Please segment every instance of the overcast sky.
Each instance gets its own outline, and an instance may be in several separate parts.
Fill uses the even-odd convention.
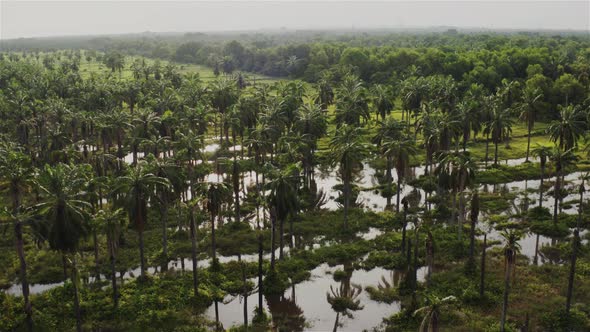
[[[110,34],[151,31],[158,32],[217,31],[270,29],[283,28],[291,29],[417,27],[449,26],[500,29],[562,29],[590,31],[590,1],[530,1],[404,1],[356,2],[332,1],[314,2],[292,1],[173,1],[12,1],[0,0],[0,39],[24,37],[67,35]]]

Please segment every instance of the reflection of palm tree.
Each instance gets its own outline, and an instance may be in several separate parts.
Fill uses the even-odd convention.
[[[283,330],[288,331],[303,331],[306,325],[305,317],[303,311],[296,303],[294,293],[294,285],[293,287],[293,293],[291,298],[287,298],[283,295],[271,295],[266,297],[266,301],[271,314],[274,327],[281,331]]]
[[[339,288],[335,289],[330,285],[330,291],[326,293],[327,295],[327,300],[337,314],[333,331],[336,332],[339,324],[340,313],[352,319],[352,315],[351,311],[363,310],[363,307],[360,303],[359,297],[362,289],[359,285],[351,284],[351,278],[353,270],[350,262],[344,264],[345,276],[340,284]]]
[[[418,331],[421,332],[437,332],[439,329],[439,318],[443,309],[447,308],[455,302],[456,298],[453,296],[448,296],[444,298],[440,298],[436,296],[426,296],[426,305],[418,309],[414,313],[414,315],[421,313],[425,313],[424,317]]]

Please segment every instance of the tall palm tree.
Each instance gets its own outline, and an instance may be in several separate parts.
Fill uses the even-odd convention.
[[[143,233],[148,220],[148,200],[157,199],[155,189],[169,187],[170,183],[167,179],[160,177],[150,172],[145,161],[141,161],[129,169],[128,173],[118,177],[114,186],[114,192],[117,193],[119,200],[118,204],[127,211],[129,222],[135,229],[138,234],[139,242],[140,264],[142,279],[146,277],[145,272],[144,246]]]
[[[373,105],[375,109],[377,116],[380,116],[383,122],[388,114],[393,110],[394,106],[392,89],[388,86],[377,84],[371,90]]]
[[[386,157],[392,159],[397,175],[396,211],[399,213],[400,209],[400,195],[402,182],[405,178],[409,170],[410,160],[412,156],[416,154],[417,150],[413,140],[409,137],[405,136],[398,139],[386,138],[382,144],[382,149]]]
[[[522,235],[517,231],[513,230],[502,231],[501,235],[505,243],[503,250],[504,258],[504,285],[503,302],[500,326],[500,331],[505,332],[505,325],[508,306],[508,300],[510,289],[510,276],[513,275],[516,267],[516,260],[517,256],[520,251],[520,245],[518,242]]]
[[[588,127],[586,115],[584,111],[580,108],[572,105],[564,106],[559,105],[559,119],[552,122],[547,130],[551,137],[552,141],[557,143],[559,148],[566,150],[571,149],[577,146],[577,141]]]
[[[118,294],[116,278],[116,255],[118,250],[120,237],[126,225],[125,214],[124,210],[120,208],[117,209],[109,208],[99,210],[95,216],[95,218],[106,235],[107,243],[107,251],[108,251],[111,268],[111,281],[113,292],[113,302],[116,307],[118,304]]]
[[[563,170],[575,163],[578,159],[572,149],[565,150],[560,147],[556,147],[551,151],[550,159],[554,165],[556,174],[556,179],[554,187],[554,202],[553,221],[556,225],[558,221],[558,216],[559,202],[561,198],[562,183]]]
[[[529,160],[530,147],[531,137],[531,133],[534,127],[537,115],[537,110],[541,101],[543,97],[543,94],[541,90],[537,88],[533,89],[525,89],[522,102],[521,101],[520,108],[521,112],[519,117],[521,121],[525,122],[527,126],[527,143],[526,162],[530,161]]]
[[[385,155],[386,159],[386,174],[385,176],[388,190],[387,195],[387,207],[391,206],[391,196],[389,193],[392,186],[393,179],[392,175],[393,163],[393,155],[391,154],[395,151],[387,148],[383,144],[386,139],[390,142],[400,140],[403,136],[405,139],[404,132],[405,126],[403,122],[398,121],[392,117],[388,117],[381,122],[377,130],[377,134],[374,136],[373,141],[381,150]],[[391,153],[384,153],[389,150]]]
[[[338,165],[341,178],[343,182],[344,214],[344,228],[347,229],[348,219],[348,212],[350,204],[351,187],[353,180],[353,175],[355,171],[362,168],[362,161],[367,153],[367,148],[362,139],[362,129],[351,125],[342,125],[337,131],[330,141],[330,152],[334,166]]]
[[[418,330],[420,332],[435,332],[439,331],[439,322],[442,311],[448,308],[456,303],[456,298],[453,296],[449,296],[442,298],[438,297],[434,295],[426,295],[426,305],[414,311],[414,315],[424,313],[424,317]]]
[[[221,209],[223,204],[227,201],[230,190],[226,183],[210,183],[208,187],[207,194],[207,204],[206,206],[211,218],[211,233],[212,255],[212,267],[217,267],[216,248],[215,221],[217,217],[222,218],[221,213]]]
[[[512,131],[512,127],[513,123],[511,111],[509,108],[502,108],[496,103],[492,109],[490,115],[490,117],[486,125],[484,132],[489,134],[495,146],[494,159],[494,164],[497,165],[498,163],[498,145],[502,142],[509,138]]]
[[[269,183],[270,190],[269,201],[270,205],[275,208],[276,217],[279,222],[279,241],[280,245],[279,252],[279,259],[283,259],[284,235],[284,221],[289,217],[293,218],[298,209],[297,184],[299,176],[295,165],[288,167],[283,171],[276,172]],[[290,232],[290,238],[294,235]]]
[[[335,123],[339,126],[343,124],[360,126],[361,120],[366,121],[370,118],[370,115],[368,105],[368,99],[366,95],[366,91],[361,82],[356,76],[346,76],[341,85],[337,90]]]
[[[19,258],[20,268],[20,277],[24,302],[24,309],[26,316],[27,327],[30,332],[33,328],[32,309],[29,297],[29,286],[27,276],[27,271],[26,258],[24,250],[23,229],[23,222],[21,217],[22,209],[22,195],[27,186],[30,179],[33,174],[33,170],[29,157],[23,153],[10,149],[0,148],[0,179],[9,183],[10,198],[12,203],[12,209],[10,215],[14,223],[13,228],[15,235],[15,248]]]
[[[73,270],[71,277],[75,295],[74,302],[76,317],[77,331],[82,332],[82,324],[79,300],[79,280],[78,280],[75,255],[81,238],[86,236],[89,231],[88,216],[91,206],[85,199],[85,179],[90,171],[89,167],[79,166],[71,166],[59,163],[53,167],[46,165],[36,180],[36,184],[41,194],[41,200],[35,207],[39,215],[43,217],[48,224],[46,237],[50,248],[61,253],[63,257],[71,254]]]
[[[539,207],[542,207],[543,201],[543,185],[545,173],[547,159],[551,156],[552,148],[545,146],[538,145],[531,151],[534,156],[539,158],[540,164],[540,168],[541,174],[540,174],[539,197]]]

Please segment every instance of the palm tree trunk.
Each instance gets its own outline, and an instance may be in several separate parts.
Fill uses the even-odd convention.
[[[248,296],[247,287],[246,280],[247,282],[246,275],[245,264],[242,264],[241,269],[242,274],[243,292],[243,297],[244,299],[243,310],[244,326],[247,332],[248,329],[248,307],[247,309],[248,301]],[[241,256],[242,255],[238,254],[238,260],[241,261]]]
[[[118,294],[116,278],[116,270],[115,257],[114,252],[111,252],[110,255],[111,275],[111,281],[113,292],[113,298],[114,306],[117,307],[118,305]]]
[[[168,263],[168,253],[167,232],[168,210],[167,204],[165,201],[163,205],[161,212],[162,220],[162,256],[163,254],[162,268],[167,271]],[[167,199],[165,198],[164,197],[164,201]]]
[[[347,229],[348,219],[349,198],[350,193],[349,190],[350,185],[349,183],[349,179],[347,175],[346,174],[343,182],[344,182],[343,194],[344,198],[344,225],[343,225],[345,230]]]
[[[527,146],[526,157],[525,162],[528,162],[529,161],[530,147],[531,137],[531,133],[532,127],[530,126],[528,126],[527,144]]]
[[[337,312],[337,314],[333,329],[333,332],[337,332],[338,328],[339,316],[339,312]]]
[[[505,287],[503,297],[503,303],[502,310],[500,327],[500,331],[503,332],[505,331],[505,327],[506,317],[508,306],[508,302],[510,287],[510,280],[511,264],[509,261],[506,265],[505,275],[504,282]]]
[[[561,188],[561,182],[560,184],[561,179],[561,175],[559,171],[558,170],[556,177],[556,179],[554,189],[554,202],[553,221],[554,225],[556,225],[558,221],[558,214],[559,200]]]
[[[68,276],[67,269],[67,260],[65,254],[62,254],[62,264],[64,279],[64,281],[67,280]]]
[[[537,232],[536,236],[535,247],[535,252],[533,262],[534,265],[538,265],[538,258],[539,240],[540,236]]]
[[[96,230],[93,230],[93,240],[95,267],[96,279],[100,281],[100,271],[99,256],[99,252],[97,234]]]
[[[281,260],[283,259],[284,237],[284,218],[280,220],[279,225],[279,234],[280,238],[279,241],[280,245],[279,254],[279,259]]]
[[[275,264],[275,239],[276,219],[276,213],[273,207],[270,214],[271,222],[271,270],[275,271],[274,270]]]
[[[388,187],[388,194],[386,198],[387,202],[386,203],[386,207],[390,207],[391,205],[391,196],[390,191],[389,191],[392,186],[392,180],[393,182],[392,175],[392,170],[391,172],[392,164],[391,157],[388,156],[387,158],[386,175],[386,179]]]
[[[566,302],[566,314],[568,315],[567,319],[569,319],[569,314],[571,306],[571,302],[573,293],[573,285],[574,281],[575,271],[577,256],[577,245],[579,234],[577,228],[574,232],[574,236],[572,242],[572,253],[571,258],[570,269],[568,279],[568,284]]]
[[[193,281],[194,297],[196,298],[198,295],[198,282],[197,251],[196,228],[195,223],[194,212],[191,207],[190,214],[190,227],[191,243],[192,247],[191,248],[193,275]]]
[[[401,182],[401,175],[400,177],[398,173],[397,185],[397,189],[396,187],[397,192],[396,195],[396,212],[399,213],[400,209],[400,200]]]
[[[212,255],[212,265],[216,265],[216,246],[215,227],[215,215],[213,214],[211,214],[211,235]]]
[[[487,238],[487,233],[484,233],[484,237],[483,244],[481,260],[480,277],[480,286],[479,291],[480,297],[484,297],[485,285],[485,274],[486,258]]]
[[[78,277],[73,272],[71,276],[74,289],[74,306],[76,318],[76,324],[77,332],[82,332],[82,324],[80,306],[78,284],[78,280],[74,280]],[[72,260],[74,270],[78,267],[76,267],[76,262],[75,253]]]
[[[20,264],[20,276],[22,287],[22,293],[24,301],[24,309],[26,316],[27,331],[33,331],[32,309],[31,304],[29,298],[29,286],[27,278],[27,268],[25,255],[24,250],[24,245],[22,227],[22,223],[19,221],[17,221],[14,228],[16,241],[15,245]]]
[[[498,147],[499,143],[495,141],[494,143],[495,147],[494,160],[494,165],[498,165]]]
[[[259,317],[262,317],[263,311],[263,241],[262,234],[259,233],[258,238],[258,309],[257,307]]]
[[[489,134],[487,134],[486,137],[486,143],[485,154],[485,158],[484,163],[485,161],[485,167],[489,166],[488,165],[489,151]]]
[[[144,250],[144,245],[143,234],[143,230],[139,230],[138,233],[139,242],[140,260],[140,267],[141,275],[142,279],[145,278],[145,269]]]
[[[545,170],[545,165],[542,165],[541,169],[541,173],[539,191],[539,207],[542,207],[543,201],[543,186]]]
[[[469,259],[469,263],[468,265],[470,269],[474,267],[475,263],[475,251],[474,253],[475,247],[475,232],[476,220],[472,218],[470,228],[470,244]]]

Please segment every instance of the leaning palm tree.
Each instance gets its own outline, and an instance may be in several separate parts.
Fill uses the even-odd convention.
[[[138,234],[140,259],[141,277],[145,278],[145,272],[144,245],[143,234],[145,225],[148,221],[148,201],[156,198],[156,188],[161,188],[170,186],[170,182],[166,179],[149,172],[145,161],[141,161],[129,169],[128,173],[119,177],[114,185],[114,191],[118,196],[119,199],[118,204],[127,211],[129,222],[135,229]]]
[[[30,332],[33,328],[32,313],[31,304],[29,300],[29,285],[27,279],[27,269],[24,249],[23,232],[23,221],[20,217],[22,210],[22,206],[21,201],[23,192],[26,188],[33,173],[30,160],[26,154],[14,150],[10,148],[6,149],[0,147],[0,179],[7,182],[9,185],[10,198],[12,203],[12,208],[9,214],[14,223],[13,227],[15,234],[15,245],[20,264],[20,279],[22,286],[22,291],[24,302],[24,309],[26,316],[27,327]]]
[[[426,295],[426,305],[414,311],[414,315],[424,313],[424,317],[418,330],[420,332],[435,332],[439,331],[439,321],[443,310],[448,308],[456,303],[456,298],[453,296],[449,296],[442,298],[438,297],[434,295]]]
[[[521,237],[521,233],[515,230],[503,230],[501,235],[505,242],[503,250],[504,256],[504,288],[502,312],[500,326],[500,332],[505,332],[505,327],[506,317],[508,306],[508,300],[510,289],[510,276],[513,275],[516,267],[516,260],[517,256],[520,251],[520,245],[518,242]]]
[[[89,166],[71,166],[59,163],[53,167],[46,165],[36,180],[36,184],[41,194],[41,202],[34,207],[47,224],[46,237],[50,248],[61,253],[62,257],[71,256],[73,271],[71,277],[75,295],[74,302],[77,326],[77,331],[82,332],[82,324],[79,300],[79,282],[77,278],[76,255],[80,239],[89,233],[88,212],[91,208],[91,204],[84,200],[86,195],[85,191],[86,177],[91,172]]]
[[[351,188],[354,171],[362,168],[362,161],[367,153],[367,148],[362,140],[362,129],[358,127],[347,125],[342,125],[337,131],[330,141],[330,151],[333,163],[339,166],[339,171],[343,184],[344,228],[347,229],[348,217],[348,212],[350,204]]]
[[[530,147],[531,137],[531,133],[534,127],[537,115],[537,111],[540,103],[543,97],[543,93],[537,88],[533,89],[525,89],[522,102],[520,105],[521,112],[519,117],[521,121],[525,122],[527,126],[527,141],[526,162],[530,161],[529,160]]]

